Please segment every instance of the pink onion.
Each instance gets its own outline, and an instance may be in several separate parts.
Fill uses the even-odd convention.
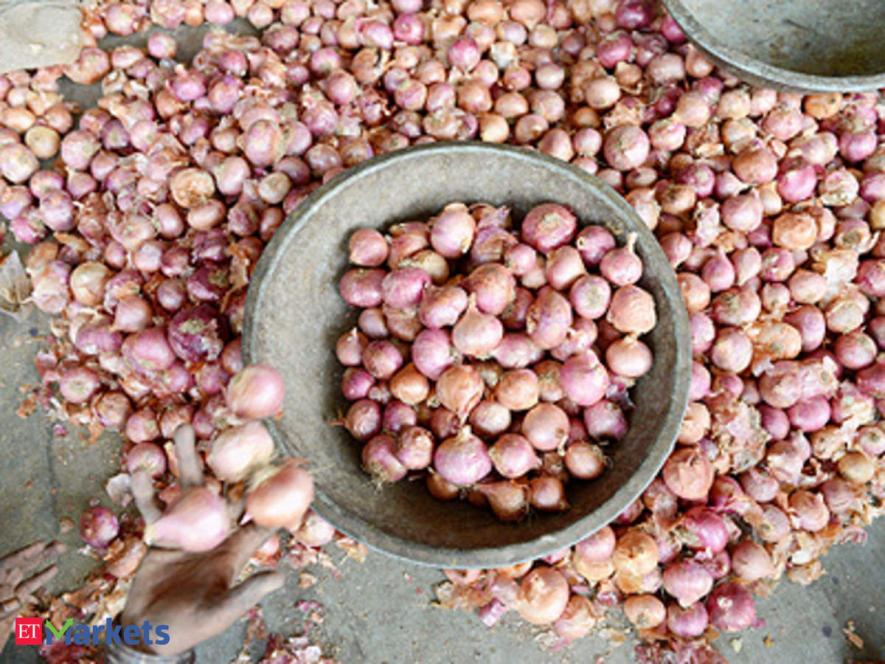
[[[246,418],[255,419],[272,416],[280,410],[284,396],[285,388],[281,375],[273,368],[264,364],[255,364],[246,367],[232,378],[227,388],[226,397],[227,404],[236,415]]]
[[[465,427],[454,436],[446,439],[437,447],[433,457],[433,466],[436,472],[446,480],[456,485],[465,486],[478,482],[492,470],[492,463],[485,445],[482,440],[472,434],[469,428]]]

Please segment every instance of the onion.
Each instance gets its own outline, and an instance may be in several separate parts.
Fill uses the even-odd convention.
[[[95,506],[86,509],[81,515],[79,529],[80,538],[88,545],[97,549],[106,549],[119,533],[119,522],[114,513],[102,506]]]
[[[250,419],[255,419],[272,416],[279,411],[284,397],[285,387],[281,376],[274,368],[263,364],[254,364],[246,367],[234,376],[229,383],[226,393],[227,404],[236,415]]]
[[[561,480],[557,477],[546,475],[542,475],[532,479],[529,483],[528,489],[529,495],[529,499],[531,506],[540,511],[565,511],[568,507],[568,503],[565,497],[564,488]]]
[[[314,497],[313,481],[309,473],[301,467],[301,461],[297,459],[287,459],[277,466],[267,467],[255,475],[252,485],[246,495],[246,512],[256,524],[270,528],[287,528],[291,530],[297,530]]]
[[[488,358],[503,338],[503,326],[499,320],[492,315],[482,313],[477,307],[472,295],[467,309],[453,329],[452,334],[452,341],[455,347],[463,354],[480,358]]]
[[[649,535],[638,530],[629,530],[618,538],[612,558],[615,568],[618,572],[638,577],[651,573],[657,566],[659,558],[659,552],[655,540]]]
[[[746,589],[736,583],[726,583],[716,587],[706,602],[706,606],[712,625],[719,630],[725,632],[735,632],[744,630],[754,625],[756,621],[755,604],[751,595]]]
[[[711,510],[701,507],[693,507],[684,514],[680,522],[680,536],[687,546],[713,553],[723,551],[728,542],[728,531],[725,521],[722,516]]]
[[[525,486],[512,480],[508,480],[476,485],[477,489],[486,499],[493,512],[499,520],[507,522],[520,520],[525,516],[528,506]]]
[[[575,234],[577,222],[575,217],[568,209],[561,205],[549,203],[537,206],[528,212],[523,221],[520,233],[522,240],[542,253],[546,253],[571,241]]]
[[[373,437],[367,442],[362,451],[362,465],[377,483],[396,482],[406,476],[406,467],[400,462],[395,453],[395,443],[392,437],[386,434],[381,434]]]
[[[151,478],[161,477],[167,468],[166,456],[162,449],[154,443],[146,442],[142,442],[133,446],[126,454],[126,467],[129,473],[133,474],[138,471],[145,471]]]
[[[521,581],[516,606],[518,612],[523,619],[530,623],[540,625],[554,623],[564,612],[569,600],[569,585],[562,573],[553,568],[545,566],[539,566],[532,569]]]
[[[412,347],[412,360],[418,370],[432,380],[437,380],[443,372],[451,366],[457,358],[457,354],[451,343],[449,333],[444,330],[424,329],[415,338]]]
[[[656,627],[664,622],[666,618],[666,609],[663,603],[653,595],[647,594],[629,596],[624,603],[624,612],[627,618],[637,627],[647,629]]]
[[[205,487],[194,487],[182,494],[163,515],[161,518],[145,527],[144,538],[148,544],[166,548],[174,548],[197,553],[211,550],[225,540],[230,531],[230,521],[224,499]]]
[[[538,451],[548,451],[558,449],[565,445],[569,431],[569,423],[567,414],[559,407],[548,403],[541,403],[529,410],[522,422],[521,432]]]
[[[489,451],[489,456],[496,470],[502,477],[515,479],[519,478],[540,465],[540,461],[532,445],[527,438],[518,434],[505,434],[498,439]]]
[[[560,294],[551,288],[544,286],[527,311],[526,330],[533,342],[540,348],[546,350],[552,349],[565,341],[569,328],[573,322],[572,311],[568,301]]]
[[[367,440],[379,432],[381,428],[382,415],[380,407],[376,401],[364,398],[353,403],[349,408],[344,421],[345,426],[352,436],[358,440]]]
[[[773,577],[776,572],[770,556],[766,549],[757,543],[749,540],[744,540],[736,545],[731,554],[732,568],[735,574],[744,581],[750,582]]]
[[[433,468],[444,479],[456,485],[465,486],[478,482],[492,470],[492,463],[485,445],[480,439],[472,434],[469,427],[464,427],[456,435],[446,439],[437,447],[433,457]]]
[[[705,499],[713,483],[714,473],[711,464],[699,450],[692,448],[682,448],[676,450],[665,463],[663,470],[663,478],[667,486],[674,494],[686,500],[701,500]]]
[[[595,439],[619,439],[626,435],[628,425],[623,412],[617,404],[607,400],[601,400],[584,410],[584,421],[588,434]]]
[[[640,287],[633,285],[627,285],[617,289],[612,297],[606,320],[621,332],[632,334],[644,334],[652,330],[656,323],[656,313],[654,301],[651,295]]]
[[[572,476],[585,480],[594,479],[602,474],[606,466],[606,458],[600,446],[578,440],[567,447],[564,459],[567,469]]]
[[[224,431],[212,442],[210,451],[206,458],[207,465],[211,468],[215,476],[225,482],[237,482],[247,478],[250,473],[264,466],[269,462],[274,450],[273,440],[262,423],[253,421]]]

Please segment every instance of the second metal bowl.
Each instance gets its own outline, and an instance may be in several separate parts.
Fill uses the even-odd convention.
[[[666,8],[692,42],[719,64],[751,83],[806,92],[874,90],[885,86],[885,0],[734,0],[726,3],[721,0],[663,0]]]
[[[690,376],[690,345],[687,318],[675,276],[657,242],[630,206],[606,184],[560,161],[525,150],[471,143],[434,144],[393,152],[348,170],[303,201],[277,232],[263,254],[249,287],[243,343],[246,360],[268,362],[282,372],[287,386],[282,418],[270,426],[280,447],[309,459],[317,490],[314,508],[336,527],[368,545],[404,559],[441,567],[495,567],[535,558],[579,540],[614,519],[647,487],[670,453],[684,413]],[[626,438],[609,447],[613,465],[593,482],[570,482],[566,492],[572,508],[557,514],[537,514],[519,524],[501,523],[488,511],[463,502],[443,503],[430,496],[423,482],[400,482],[377,489],[360,466],[360,445],[342,428],[329,425],[347,407],[339,388],[342,371],[333,352],[336,338],[355,323],[355,315],[338,296],[337,283],[346,266],[348,236],[360,226],[384,229],[396,222],[427,218],[452,201],[492,203],[511,206],[518,219],[538,203],[554,201],[571,206],[582,224],[604,224],[623,242],[631,231],[638,234],[637,249],[646,267],[641,284],[654,295],[659,322],[648,338],[655,354],[654,367],[634,388],[635,406]]]

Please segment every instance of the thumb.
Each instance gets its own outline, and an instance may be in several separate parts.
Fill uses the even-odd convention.
[[[240,584],[228,591],[219,606],[219,611],[226,622],[231,624],[247,611],[269,594],[283,587],[285,580],[285,575],[279,572],[272,571],[256,573]]]

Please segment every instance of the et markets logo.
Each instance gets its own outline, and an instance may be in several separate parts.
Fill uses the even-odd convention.
[[[15,622],[15,645],[50,645],[56,641],[62,641],[68,645],[96,646],[103,642],[110,644],[124,644],[128,646],[151,645],[164,645],[170,642],[169,625],[154,625],[148,621],[144,621],[141,626],[133,625],[122,626],[114,623],[109,617],[103,625],[89,625],[82,623],[75,623],[71,617],[60,628],[56,628],[51,621],[33,617],[16,617]]]

